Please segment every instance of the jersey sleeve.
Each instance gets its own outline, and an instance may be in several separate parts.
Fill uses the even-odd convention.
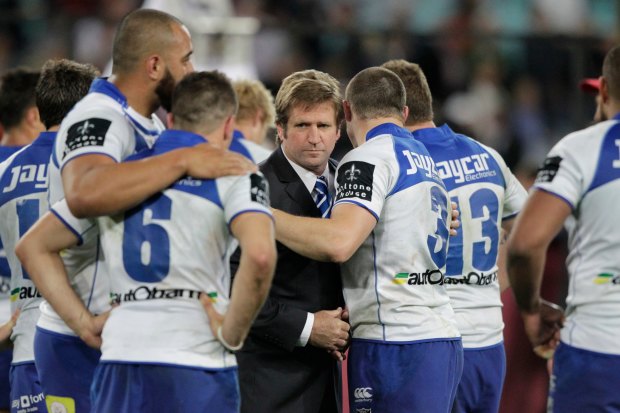
[[[80,156],[94,154],[107,156],[118,162],[122,161],[132,153],[134,148],[133,132],[127,122],[123,113],[110,107],[98,107],[96,111],[92,110],[76,114],[71,114],[63,124],[58,135],[55,155],[61,169],[70,161]]]
[[[53,214],[78,238],[78,245],[81,245],[97,236],[99,232],[96,219],[90,218],[76,218],[71,212],[65,199],[63,199],[55,203],[50,209]]]
[[[581,166],[577,159],[575,151],[570,148],[571,139],[564,138],[551,149],[537,175],[534,187],[544,191],[563,199],[573,210],[578,203],[582,193],[584,192],[584,174]]]
[[[249,212],[260,212],[272,217],[269,200],[269,190],[267,181],[261,172],[249,174],[241,177],[230,177],[218,179],[218,191],[220,192],[226,221],[229,226],[235,218],[241,214]]]
[[[508,219],[513,217],[519,213],[527,199],[527,192],[509,168],[500,154],[494,149],[484,146],[494,158],[499,166],[505,181],[505,188],[503,204],[503,212],[502,219]]]
[[[347,203],[354,204],[366,209],[378,220],[382,210],[384,202],[392,185],[391,178],[393,174],[386,160],[366,150],[360,150],[368,148],[359,147],[346,155],[339,165],[336,174],[336,196],[334,207],[340,204]]]

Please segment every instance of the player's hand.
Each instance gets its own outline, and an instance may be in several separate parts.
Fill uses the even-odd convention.
[[[12,331],[15,326],[20,313],[20,309],[16,309],[9,320],[0,326],[0,348],[5,348],[10,347],[9,339],[12,333]]]
[[[314,321],[309,339],[309,343],[316,347],[323,348],[329,351],[338,351],[346,347],[349,339],[349,335],[350,325],[346,322],[342,320],[343,309],[340,307],[334,310],[325,310],[314,313]]]
[[[83,318],[83,322],[81,323],[78,331],[75,331],[81,339],[89,346],[96,349],[100,349],[102,342],[101,336],[105,323],[110,315],[110,311],[108,311],[99,315],[86,314]]]
[[[220,177],[234,175],[244,175],[244,174],[257,171],[257,167],[249,159],[239,154],[204,143],[187,149],[187,175],[199,179],[214,179]]]
[[[214,307],[210,299],[206,293],[200,293],[200,300],[209,319],[210,328],[214,337],[218,338],[218,330],[221,325],[223,330],[224,319],[224,315],[219,313]],[[239,335],[239,332],[222,331],[222,335],[227,344],[231,346],[237,346],[243,341],[244,337]],[[236,337],[231,337],[231,333],[236,334]]]
[[[450,236],[456,236],[458,232],[458,228],[460,228],[460,222],[459,218],[460,214],[457,203],[453,202],[451,202],[451,218],[449,232]]]
[[[545,300],[541,300],[541,304],[538,312],[532,313],[523,313],[524,327],[529,339],[533,346],[535,353],[542,358],[549,359],[552,357],[554,352],[560,341],[560,331],[563,326],[565,317],[562,308]]]

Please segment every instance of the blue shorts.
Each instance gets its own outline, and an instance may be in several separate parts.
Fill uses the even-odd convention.
[[[47,409],[45,403],[45,397],[40,384],[36,368],[34,362],[26,362],[15,365],[12,365],[10,371],[11,393],[11,412],[15,413],[19,411],[36,412],[46,413]]]
[[[127,364],[102,362],[97,368],[92,388],[93,409],[90,413],[109,413],[164,412],[169,413],[194,412],[239,413],[240,403],[237,369],[236,367],[217,370],[208,370],[176,366],[152,364]]]
[[[617,386],[620,381],[620,356],[594,352],[573,347],[561,342],[555,352],[553,370],[550,386],[548,412],[586,412],[590,413],[605,412],[620,412],[620,393]]]
[[[34,342],[35,362],[41,386],[46,397],[47,410],[54,411],[50,406],[62,405],[67,412],[90,412],[90,388],[95,370],[101,354],[99,351],[88,346],[78,337],[57,333],[37,327]]]
[[[457,395],[452,413],[496,413],[499,408],[506,368],[506,360],[503,342],[490,347],[471,349],[464,349],[464,356],[463,373],[457,391]]]
[[[12,349],[0,351],[0,409],[5,410],[9,410],[11,403],[10,387],[9,374],[12,360]]]
[[[349,404],[351,412],[422,412],[449,413],[452,407],[463,366],[463,355],[461,339],[447,339],[435,341],[423,341],[402,344],[353,339],[349,350],[348,363]]]

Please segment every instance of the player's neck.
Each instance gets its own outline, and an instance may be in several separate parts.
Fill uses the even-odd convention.
[[[409,130],[411,132],[413,132],[417,130],[431,128],[435,128],[436,126],[434,122],[432,121],[422,121],[424,122],[420,122],[413,125],[406,125],[405,128]]]
[[[4,135],[0,141],[0,146],[24,146],[30,144],[36,137],[36,133],[35,133],[27,128],[18,126],[18,127],[13,128],[9,131],[5,131]]]
[[[153,92],[149,90],[136,76],[128,75],[113,75],[109,79],[110,82],[114,84],[127,99],[127,104],[137,112],[148,119],[158,107],[153,101]]]
[[[366,120],[357,119],[355,127],[356,132],[355,137],[358,145],[357,146],[361,145],[366,141],[366,137],[369,131],[378,126],[384,124],[388,123],[392,123],[402,127],[403,123],[402,119],[395,117],[381,117],[383,118],[365,119]]]

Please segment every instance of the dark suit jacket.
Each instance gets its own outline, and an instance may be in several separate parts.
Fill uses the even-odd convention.
[[[306,347],[295,347],[304,326],[309,312],[313,313],[322,310],[330,310],[344,306],[339,265],[332,263],[323,263],[304,257],[277,243],[278,259],[272,286],[266,302],[255,321],[245,342],[244,348],[237,354],[242,405],[241,412],[264,413],[304,413],[335,412],[334,377],[335,363],[324,349],[313,348],[309,343]],[[271,206],[299,216],[320,217],[320,213],[307,189],[284,155],[279,147],[259,167],[269,183]],[[233,275],[238,265],[239,255],[237,251],[231,260],[231,267]],[[334,172],[337,163],[330,160],[330,171]]]

